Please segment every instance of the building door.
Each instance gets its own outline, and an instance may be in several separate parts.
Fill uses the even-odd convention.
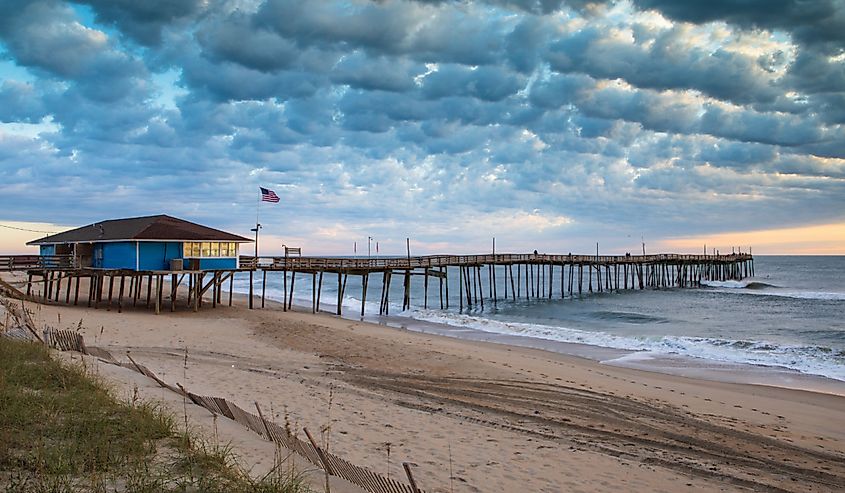
[[[79,243],[75,245],[76,247],[76,255],[77,265],[82,268],[89,268],[93,266],[93,261],[94,249],[93,244],[89,243]],[[102,250],[101,253],[102,256]]]
[[[94,244],[93,247],[93,268],[103,268],[103,244]]]

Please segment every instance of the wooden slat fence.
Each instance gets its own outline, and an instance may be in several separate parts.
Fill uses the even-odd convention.
[[[63,351],[73,351],[97,356],[105,362],[116,364],[138,372],[150,378],[162,387],[185,396],[195,404],[202,407],[215,414],[227,417],[268,440],[296,453],[318,468],[325,470],[320,453],[325,457],[328,463],[331,475],[344,479],[372,493],[426,493],[420,489],[374,472],[366,468],[354,464],[338,456],[322,450],[318,451],[310,442],[299,438],[284,428],[275,423],[243,409],[236,404],[221,397],[203,396],[187,391],[179,385],[174,386],[160,379],[155,373],[145,366],[137,363],[127,354],[130,361],[120,363],[107,351],[100,348],[86,348],[83,336],[77,332],[70,330],[48,328],[44,330],[44,340],[50,346]]]
[[[89,354],[85,345],[83,337],[80,333],[69,330],[59,330],[50,328],[46,328],[43,332],[44,340],[45,344],[53,348],[63,351],[75,351],[85,354]]]

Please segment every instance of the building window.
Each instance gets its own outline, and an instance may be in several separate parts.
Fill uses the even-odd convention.
[[[237,257],[237,244],[233,242],[185,242],[183,245],[184,258],[209,257]]]

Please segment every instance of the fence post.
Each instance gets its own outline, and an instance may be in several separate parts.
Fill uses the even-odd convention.
[[[402,464],[414,493],[421,493],[412,475],[409,463],[403,462]]]
[[[254,404],[257,410],[258,414],[266,433],[269,440],[275,442],[265,419],[257,401],[254,401]]]
[[[318,445],[310,433],[307,428],[303,428],[304,432],[314,448],[323,466],[326,476],[326,493],[330,493],[330,489],[329,476],[334,474],[331,468],[327,458],[324,452]]]

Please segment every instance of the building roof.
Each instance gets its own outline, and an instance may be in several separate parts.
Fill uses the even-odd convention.
[[[103,241],[135,241],[139,240],[206,241],[250,242],[254,241],[243,237],[166,215],[155,215],[142,217],[108,220],[95,223],[28,242],[27,245],[98,242]]]

